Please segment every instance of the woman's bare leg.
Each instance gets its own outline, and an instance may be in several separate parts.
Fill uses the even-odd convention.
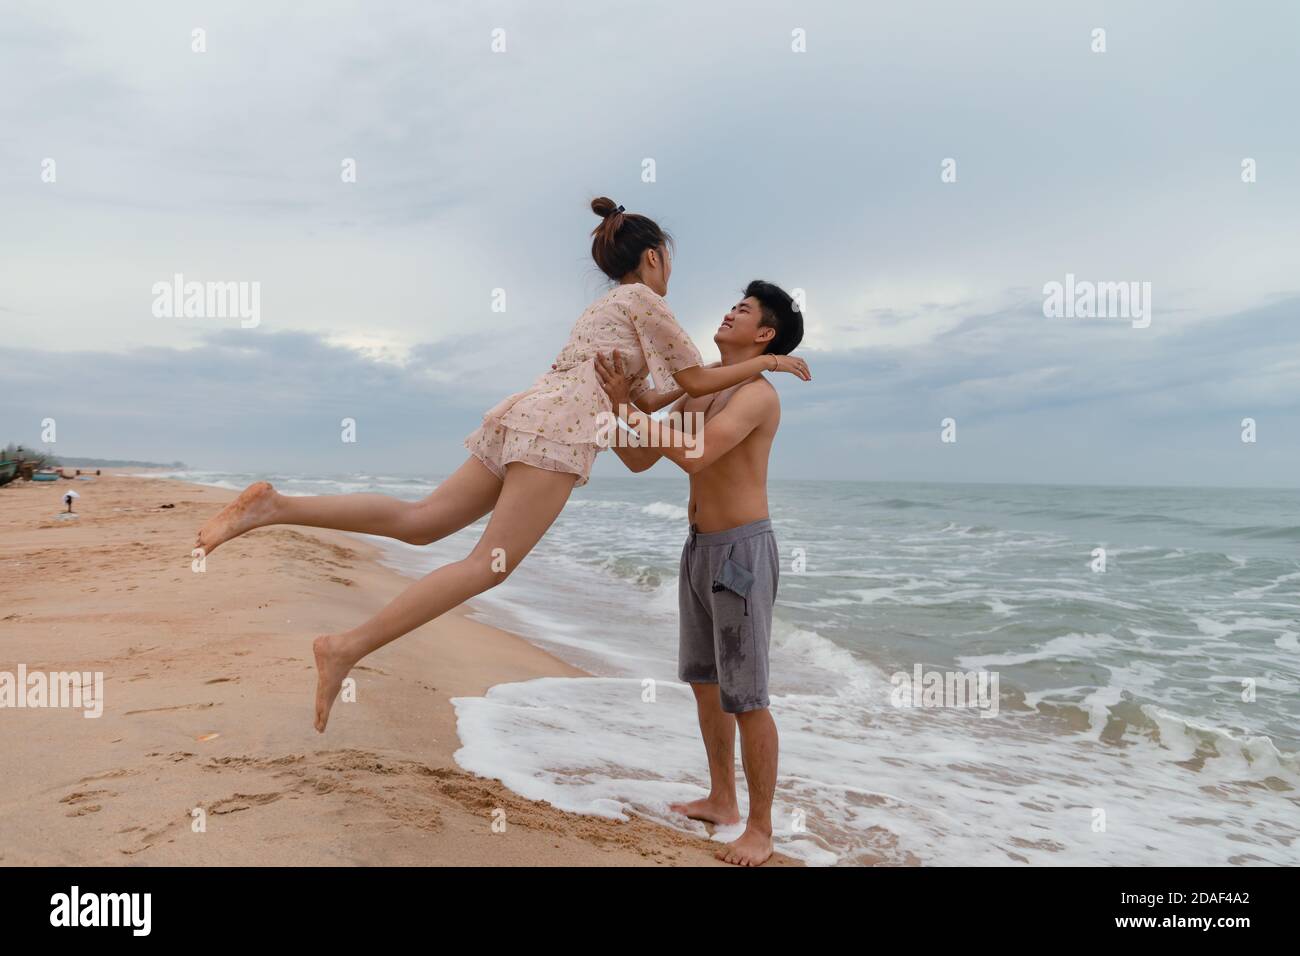
[[[323,733],[334,701],[348,672],[363,657],[504,580],[532,549],[562,511],[576,482],[576,475],[545,470],[521,463],[511,463],[487,528],[468,558],[440,567],[408,587],[376,615],[354,630],[318,637],[313,645],[318,672],[315,727]]]
[[[385,536],[415,544],[428,544],[465,527],[491,511],[503,484],[481,461],[471,456],[459,469],[422,501],[411,502],[380,494],[351,494],[296,497],[279,495],[268,482],[258,482],[245,489],[238,498],[202,527],[195,545],[209,555],[218,545],[256,528],[279,524],[319,527]]]

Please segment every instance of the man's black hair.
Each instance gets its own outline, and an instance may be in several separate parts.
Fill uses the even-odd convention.
[[[760,327],[775,328],[775,335],[768,343],[764,354],[788,355],[799,345],[803,336],[803,318],[792,297],[777,285],[761,280],[752,280],[744,291],[744,297],[757,299],[761,306]]]

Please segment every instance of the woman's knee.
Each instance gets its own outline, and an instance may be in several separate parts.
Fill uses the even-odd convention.
[[[419,546],[428,545],[444,537],[434,515],[420,503],[408,503],[401,514],[399,539],[406,543]]]
[[[518,561],[511,561],[503,548],[477,548],[462,562],[475,577],[482,590],[494,587],[506,580],[517,565]]]

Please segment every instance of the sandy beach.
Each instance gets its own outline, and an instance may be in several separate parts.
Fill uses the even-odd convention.
[[[0,751],[6,755],[0,789],[0,865],[716,865],[715,844],[636,818],[626,823],[564,813],[458,769],[452,757],[459,746],[450,698],[481,695],[493,684],[582,673],[517,637],[452,613],[379,651],[356,670],[357,701],[337,703],[326,735],[312,728],[312,638],[364,620],[408,582],[376,561],[377,549],[353,535],[304,529],[266,528],[224,545],[194,574],[190,554],[194,532],[233,492],[110,470],[94,482],[14,483],[0,491],[0,670],[103,672],[103,714],[95,719],[67,707],[0,709]],[[76,519],[57,519],[68,490],[80,492]]]

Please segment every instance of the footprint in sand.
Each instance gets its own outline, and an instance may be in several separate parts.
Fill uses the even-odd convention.
[[[199,710],[208,709],[219,705],[213,701],[207,703],[197,703],[165,707],[135,710],[125,712],[124,716],[128,716],[153,713],[169,712],[187,710]]]
[[[106,779],[120,778],[137,774],[138,771],[121,768],[115,768],[104,771],[81,778],[78,782],[83,784]]]
[[[160,752],[150,752],[145,755],[151,757],[160,757],[168,760],[172,762],[181,762],[196,755],[190,752],[173,752],[169,754],[163,754]]]
[[[70,810],[64,815],[72,818],[102,811],[102,804],[90,802],[104,797],[119,796],[116,792],[103,789],[84,791],[75,791],[61,798],[59,802],[70,806]]]
[[[235,793],[230,797],[217,801],[209,805],[208,812],[213,815],[220,815],[238,812],[250,809],[255,806],[263,806],[278,801],[285,795],[281,792],[267,792],[269,793],[249,794]]]

